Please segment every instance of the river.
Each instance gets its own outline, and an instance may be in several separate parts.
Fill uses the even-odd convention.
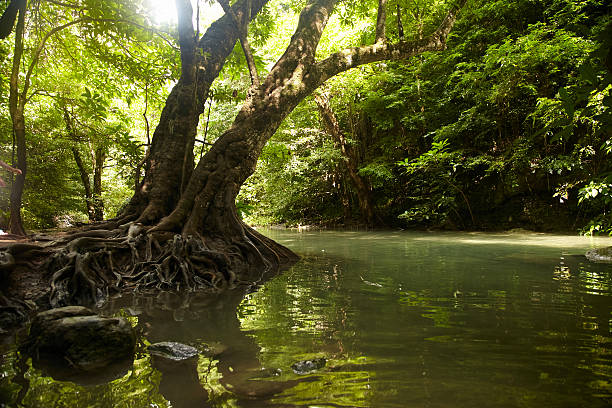
[[[102,309],[107,313],[126,316],[143,336],[132,368],[109,383],[92,384],[57,381],[18,357],[12,337],[1,344],[0,401],[31,407],[366,407],[611,407],[612,403],[612,266],[588,262],[583,255],[588,248],[612,245],[610,238],[592,238],[529,233],[467,233],[308,231],[264,230],[266,234],[303,256],[299,263],[255,289],[235,291],[216,300],[198,294],[116,298]],[[177,341],[197,347],[202,353],[194,366],[175,371],[153,367],[145,346],[158,341]],[[325,365],[307,373],[291,368],[295,362],[317,360]]]

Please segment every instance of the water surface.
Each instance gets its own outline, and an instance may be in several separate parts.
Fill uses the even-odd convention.
[[[294,231],[269,230],[264,232],[304,257],[297,265],[266,282],[255,291],[241,289],[216,300],[196,294],[117,299],[107,305],[106,312],[127,316],[139,330],[143,339],[132,370],[112,382],[95,385],[82,385],[54,380],[19,357],[10,339],[1,347],[3,359],[0,371],[0,401],[32,407],[266,407],[606,407],[612,405],[612,266],[587,262],[583,255],[587,248],[611,245],[610,239],[526,234]],[[196,347],[203,352],[195,366],[183,370],[169,371],[152,367],[145,345],[159,341],[179,341]],[[326,366],[309,374],[295,374],[290,366],[295,362],[325,357]]]

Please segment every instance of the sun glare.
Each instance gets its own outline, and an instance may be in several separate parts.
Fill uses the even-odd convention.
[[[156,24],[175,24],[177,21],[177,15],[174,0],[147,0],[151,13],[151,17]],[[211,5],[207,2],[199,0],[200,6],[200,27],[206,27],[221,16],[223,15],[223,11],[221,7],[218,3]],[[195,24],[198,0],[191,0],[192,5],[194,12],[194,26]]]
[[[151,17],[155,23],[162,24],[168,24],[175,23],[177,19],[176,9],[175,8],[175,2],[172,0],[147,0],[151,11]]]

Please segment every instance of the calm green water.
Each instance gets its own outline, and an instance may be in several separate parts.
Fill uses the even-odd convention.
[[[582,255],[589,247],[611,245],[610,239],[591,240],[586,238],[532,234],[454,234],[393,232],[311,232],[265,231],[270,236],[295,250],[304,260],[249,294],[240,290],[218,300],[194,295],[117,299],[106,307],[106,312],[126,315],[142,333],[143,342],[132,369],[113,381],[96,385],[82,385],[54,380],[18,357],[10,338],[1,348],[3,359],[0,368],[0,401],[31,407],[390,407],[607,407],[612,405],[612,266],[588,263]],[[153,368],[144,345],[160,341],[177,341],[192,345],[203,351],[196,365],[177,370]],[[324,357],[326,366],[310,374],[298,375],[290,368],[294,362]]]

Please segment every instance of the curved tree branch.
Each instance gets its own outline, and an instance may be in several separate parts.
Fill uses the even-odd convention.
[[[421,40],[411,41],[403,41],[393,44],[378,43],[371,45],[351,48],[340,51],[317,63],[312,71],[311,81],[313,81],[316,88],[330,78],[340,73],[364,64],[386,60],[395,60],[406,59],[427,51],[438,51],[446,48],[446,40],[456,21],[459,12],[467,0],[459,0],[454,7],[450,10],[437,30],[429,36]]]
[[[64,29],[87,20],[87,18],[80,18],[77,19],[52,29],[46,34],[40,42],[34,54],[27,71],[24,81],[24,87],[22,93],[22,97],[25,102],[29,88],[31,76],[41,54],[49,38],[58,32]]]

